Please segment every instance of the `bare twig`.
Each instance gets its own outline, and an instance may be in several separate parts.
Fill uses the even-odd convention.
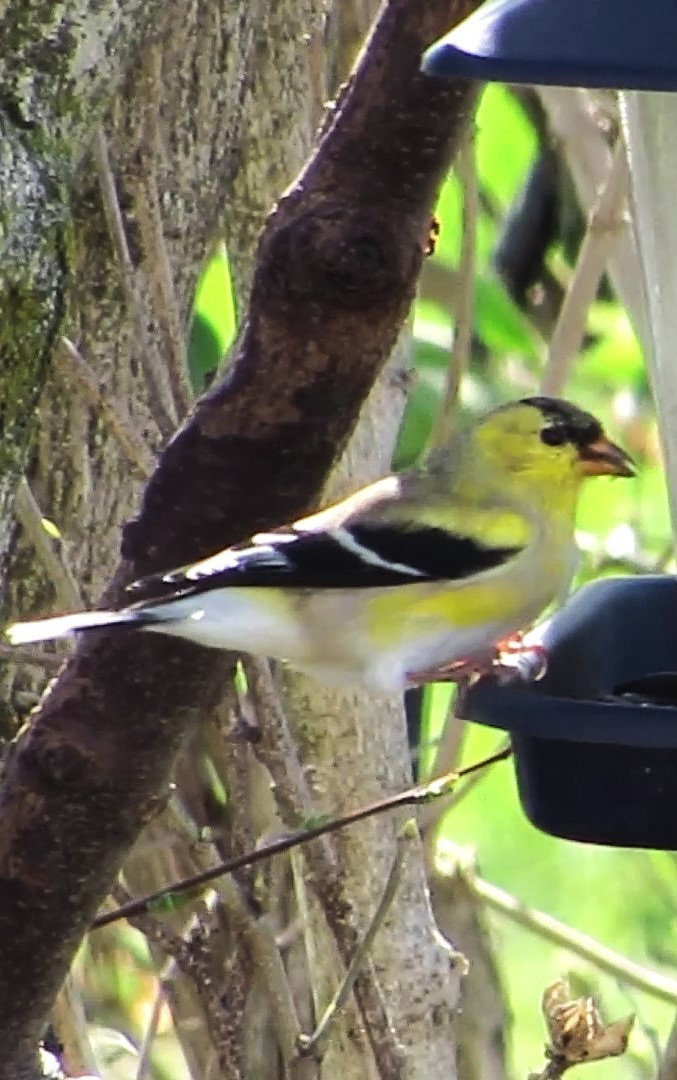
[[[293,890],[302,931],[306,959],[309,975],[308,988],[312,1001],[314,1017],[319,1016],[322,1010],[323,1003],[320,999],[320,992],[319,979],[312,977],[318,969],[318,943],[313,928],[309,898],[309,887],[306,863],[301,850],[293,850],[290,854],[290,865],[292,877]],[[278,935],[278,948],[283,948]]]
[[[195,914],[191,915],[181,937],[165,921],[148,912],[137,914],[130,922],[142,932],[150,943],[156,945],[169,960],[162,979],[165,989],[178,972],[191,980],[202,1005],[213,1047],[223,1071],[227,1075],[239,1076],[231,1034],[231,1016],[223,1000],[221,983],[213,975],[209,925],[213,919],[220,900],[216,891],[212,890],[204,900],[205,911],[199,916]],[[111,892],[117,900],[129,895],[117,884]]]
[[[177,427],[177,416],[166,371],[158,360],[147,333],[144,306],[134,286],[134,270],[126,238],[124,226],[109,158],[107,141],[103,131],[98,128],[93,141],[93,152],[98,174],[105,212],[111,239],[120,268],[122,283],[130,315],[133,319],[141,352],[142,366],[148,391],[150,408],[154,419],[162,435],[168,438]]]
[[[623,143],[620,139],[615,149],[606,180],[589,215],[587,230],[580,249],[576,265],[567,290],[549,346],[547,358],[541,381],[541,392],[556,396],[562,392],[568,378],[572,361],[579,350],[584,336],[588,309],[594,300],[611,254],[621,236],[622,210],[626,197],[629,178]]]
[[[566,949],[589,962],[602,971],[624,982],[673,1005],[677,1005],[677,981],[638,964],[587,935],[538,910],[528,907],[507,892],[469,872],[464,872],[471,892],[495,911],[528,930]]]
[[[419,815],[419,826],[423,836],[431,835],[431,842],[435,839],[434,834],[435,826],[443,814],[447,814],[474,790],[477,785],[487,778],[488,772],[483,770],[471,774],[469,778],[457,786],[445,801],[444,805],[433,803],[429,806],[423,808]],[[501,760],[512,753],[512,747],[510,739],[503,739],[496,748],[496,760]]]
[[[307,36],[307,54],[308,74],[311,90],[309,97],[309,108],[311,116],[311,124],[314,129],[319,126],[324,116],[325,106],[329,96],[327,85],[327,59],[325,37],[325,20],[321,19],[309,32]]]
[[[462,751],[462,742],[465,729],[465,723],[463,715],[463,703],[469,680],[462,680],[450,700],[430,775],[436,777],[445,775],[453,769]],[[434,847],[436,843],[435,829],[441,817],[447,813],[463,799],[487,773],[483,770],[473,773],[444,800],[437,800],[422,809],[419,815],[419,827],[429,846],[428,855],[434,857]],[[511,753],[510,739],[501,742],[496,751],[498,761]]]
[[[598,197],[598,193],[610,171],[612,153],[603,134],[595,120],[594,109],[586,91],[555,87],[538,87],[539,96],[548,116],[550,128],[564,156],[571,173],[583,212],[589,213]],[[636,334],[645,351],[648,343],[648,326],[641,281],[637,271],[637,260],[629,221],[623,229],[609,258],[608,271],[615,291],[627,312]]]
[[[254,917],[244,900],[239,888],[233,878],[227,878],[219,887],[219,894],[229,916],[245,944],[256,970],[261,973],[270,996],[273,1019],[281,1055],[287,1066],[297,1055],[298,1041],[301,1029],[291,990],[272,929],[265,916],[258,919]]]
[[[113,911],[103,913],[93,920],[91,929],[100,928],[122,918],[127,918],[151,910],[153,905],[169,896],[177,896],[247,866],[251,866],[319,837],[376,815],[409,806],[420,806],[449,794],[458,780],[509,756],[511,750],[503,750],[467,767],[417,786],[313,827],[295,832],[200,872],[137,900],[126,902]]]
[[[76,347],[70,340],[64,337],[55,351],[55,360],[63,374],[81,391],[83,397],[100,415],[111,434],[116,440],[126,460],[141,479],[148,479],[154,468],[154,458],[152,454],[130,425],[101,391],[95,373]]]
[[[564,1058],[559,1056],[549,1058],[544,1068],[539,1073],[531,1073],[528,1080],[559,1080],[568,1069],[571,1068],[573,1063],[569,1062]]]
[[[25,476],[19,482],[15,498],[15,506],[17,518],[55,588],[57,603],[65,609],[83,607],[83,601],[79,588],[72,571],[66,560],[61,541],[54,541],[45,530],[43,523],[43,516]]]
[[[677,1016],[673,1020],[665,1048],[663,1052],[657,1077],[657,1080],[677,1080]]]
[[[411,843],[418,835],[416,824],[410,820],[403,827],[398,837],[396,850],[381,898],[364,935],[352,958],[343,980],[312,1034],[300,1039],[301,1052],[305,1055],[315,1055],[320,1054],[330,1029],[344,1007],[376,936],[391,906],[400,884],[405,863]]]
[[[82,997],[71,972],[67,977],[60,991],[51,1014],[51,1022],[58,1039],[64,1048],[60,1056],[66,1075],[73,1076],[97,1072],[98,1064],[89,1039],[88,1026]]]
[[[248,657],[242,660],[250,697],[260,721],[263,736],[254,748],[256,754],[269,771],[274,782],[276,798],[282,808],[282,816],[288,821],[312,821],[317,815],[311,791],[301,765],[282,702],[273,677],[269,661],[255,657]],[[322,846],[322,857],[335,872],[337,866],[337,856],[331,845],[326,840]]]
[[[488,775],[488,771],[477,771],[472,774],[452,792],[444,808],[444,812],[447,813],[454,808],[472,792],[478,784],[482,782]],[[511,744],[509,739],[500,742],[495,753],[499,761],[503,758],[498,755],[509,755],[512,751]]]
[[[175,409],[181,420],[190,412],[193,396],[188,376],[185,335],[181,322],[171,266],[165,240],[157,181],[157,169],[161,148],[158,126],[159,110],[162,91],[162,53],[159,45],[150,45],[147,50],[146,67],[150,89],[143,144],[145,148],[143,159],[145,166],[139,190],[139,222],[150,282],[166,348],[166,369]]]
[[[177,969],[187,973],[187,959],[189,947],[188,940],[180,936],[156,915],[147,911],[143,912],[139,911],[134,916],[133,926],[141,931],[151,943],[156,944],[162,951],[167,958],[168,963],[175,962]],[[131,903],[129,891],[118,881],[110,890],[110,896],[121,906],[127,906]]]
[[[158,981],[151,1011],[139,1051],[138,1062],[135,1080],[147,1080],[151,1066],[151,1053],[153,1044],[156,1038],[162,1011],[165,1000],[165,981],[162,977]],[[170,961],[169,967],[175,968],[174,962]]]
[[[474,142],[471,131],[467,140],[457,156],[456,169],[464,194],[459,268],[456,281],[457,289],[453,301],[455,319],[453,343],[447,369],[444,393],[430,440],[430,449],[435,450],[448,442],[453,426],[454,409],[458,395],[463,374],[467,368],[470,357],[474,311],[474,285],[476,269],[476,228],[479,207]]]
[[[462,699],[462,685],[456,689],[452,688],[450,699],[445,716],[441,733],[436,747],[434,761],[430,773],[430,777],[437,777],[445,774],[452,770],[461,753],[463,739],[466,728],[465,721],[459,709],[459,704]],[[435,844],[435,828],[441,817],[448,809],[448,800],[435,802],[423,808],[419,816],[419,825],[422,834],[431,846]],[[433,852],[428,850],[429,856]]]

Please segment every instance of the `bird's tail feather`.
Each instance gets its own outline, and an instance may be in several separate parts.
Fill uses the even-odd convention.
[[[7,628],[3,634],[11,645],[23,645],[66,636],[75,631],[86,631],[92,629],[100,629],[114,626],[139,625],[155,621],[150,613],[131,610],[117,612],[107,611],[82,612],[15,624]]]

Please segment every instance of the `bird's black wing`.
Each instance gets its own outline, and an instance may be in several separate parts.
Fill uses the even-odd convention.
[[[521,547],[484,545],[472,537],[452,534],[440,529],[424,525],[404,528],[381,522],[363,522],[318,532],[289,528],[255,538],[249,546],[227,549],[197,563],[163,574],[141,579],[132,588],[151,592],[154,598],[163,599],[177,595],[190,595],[218,588],[237,586],[323,589],[362,588],[441,580],[460,580],[498,567],[522,551]]]

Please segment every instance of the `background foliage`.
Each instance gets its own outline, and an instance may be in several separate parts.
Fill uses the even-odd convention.
[[[440,832],[441,852],[451,842],[474,849],[483,875],[530,906],[544,910],[632,958],[658,968],[674,965],[673,911],[677,894],[677,865],[671,853],[612,850],[553,839],[535,830],[521,812],[511,766],[500,766],[444,819]],[[671,534],[655,426],[641,352],[624,311],[605,287],[588,314],[586,343],[571,372],[566,395],[597,414],[639,461],[638,479],[629,485],[597,480],[587,486],[579,516],[579,542],[584,552],[576,585],[601,574],[662,569],[671,550]],[[545,342],[500,285],[492,265],[506,219],[519,196],[540,147],[536,131],[520,104],[500,85],[486,89],[477,117],[476,164],[481,206],[478,224],[473,353],[461,390],[461,407],[470,411],[537,390],[545,356]],[[671,1008],[646,995],[628,991],[581,960],[498,917],[493,917],[496,951],[514,1020],[511,1054],[515,1076],[523,1076],[538,1063],[545,1034],[536,1000],[541,988],[568,970],[579,992],[599,995],[606,1017],[637,1011],[639,1023],[626,1058],[588,1066],[598,1078],[654,1075],[658,1032],[663,1040],[671,1020]],[[423,292],[415,317],[415,357],[421,380],[411,404],[400,447],[402,461],[412,460],[423,446],[444,381],[453,314]],[[443,230],[435,257],[450,272],[457,265],[461,224],[461,194],[458,181],[450,177],[437,209]],[[565,287],[572,268],[561,231],[547,251],[546,267]],[[496,734],[470,725],[463,756],[473,761],[496,746]],[[437,686],[430,693],[426,739],[434,740],[446,709],[448,690]]]

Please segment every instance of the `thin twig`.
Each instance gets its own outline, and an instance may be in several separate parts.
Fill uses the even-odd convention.
[[[136,900],[126,902],[113,911],[103,913],[93,920],[90,929],[97,929],[123,918],[128,918],[151,910],[154,904],[170,896],[175,897],[244,867],[251,866],[319,837],[376,815],[408,806],[420,806],[449,794],[458,780],[509,756],[510,750],[504,750],[458,771],[406,790],[335,819],[323,822],[314,827],[295,832],[261,846],[257,850],[248,852],[165,887]]]
[[[158,946],[162,951],[167,959],[167,964],[176,963],[176,969],[189,974],[186,969],[189,946],[188,934],[192,923],[196,922],[193,914],[185,933],[185,937],[181,936],[161,918],[159,914],[148,911],[140,911],[130,921],[134,927],[144,934],[148,941]],[[118,880],[112,887],[106,901],[107,905],[112,898],[119,906],[129,906],[132,902],[130,893],[122,881]]]
[[[281,808],[283,819],[293,822],[311,821],[318,816],[311,790],[301,764],[282,701],[273,677],[269,661],[258,657],[245,657],[242,662],[247,682],[249,697],[255,709],[262,735],[253,748],[257,757],[269,771],[273,781],[276,799]],[[336,852],[327,840],[322,843],[322,857],[335,872],[338,865]]]
[[[625,984],[619,982],[618,987],[620,994],[629,1003],[634,1019],[634,1025],[641,1032],[650,1048],[653,1058],[653,1064],[652,1075],[659,1071],[662,1057],[659,1031],[654,1024],[650,1023],[646,1017],[647,1010],[637,998],[633,988]]]
[[[430,773],[431,777],[444,775],[453,769],[460,755],[464,735],[466,728],[465,721],[459,709],[459,704],[463,697],[460,685],[458,689],[452,688],[450,698]],[[444,804],[439,801],[423,808],[419,817],[419,825],[422,835],[428,839],[431,844],[435,843],[435,828],[441,817],[448,810],[448,800]]]
[[[149,267],[150,282],[155,294],[156,309],[162,326],[164,342],[166,346],[166,367],[176,411],[180,419],[184,419],[192,407],[193,396],[188,376],[188,366],[185,339],[178,313],[178,303],[172,279],[168,253],[164,239],[156,180],[154,175],[149,175],[139,190],[139,223],[146,257]]]
[[[163,979],[158,979],[156,991],[150,1016],[144,1032],[143,1039],[139,1051],[137,1068],[135,1080],[144,1080],[148,1077],[151,1066],[151,1053],[153,1044],[157,1035],[160,1020],[165,999],[165,983]],[[170,961],[170,966],[175,967],[174,961]]]
[[[437,802],[431,802],[431,805],[422,809],[419,815],[419,825],[422,837],[431,834],[431,841],[436,842],[434,834],[436,824],[443,814],[447,814],[458,806],[460,802],[474,791],[475,787],[488,777],[489,769],[471,773],[469,778],[458,785],[451,793],[443,806]],[[496,755],[499,761],[512,754],[512,745],[510,739],[503,739],[496,748]]]
[[[563,1057],[558,1055],[550,1057],[543,1070],[537,1073],[530,1073],[528,1080],[559,1080],[568,1069],[572,1067],[573,1063],[568,1061]]]
[[[677,1005],[677,981],[634,962],[591,937],[559,921],[551,916],[523,904],[509,893],[465,870],[464,877],[472,894],[493,909],[517,924],[547,940],[581,957],[602,971],[641,990],[673,1005]]]
[[[453,428],[455,406],[463,375],[468,366],[471,351],[474,315],[474,285],[476,273],[476,230],[479,207],[479,199],[475,160],[475,151],[472,130],[457,157],[455,168],[464,193],[459,266],[456,280],[457,290],[453,299],[455,319],[453,342],[447,369],[443,399],[436,418],[430,440],[430,449],[434,450],[447,444]]]
[[[93,150],[109,232],[120,268],[122,283],[130,315],[133,319],[141,352],[142,368],[145,377],[149,398],[149,406],[154,419],[162,435],[167,438],[175,431],[178,421],[166,371],[158,359],[146,329],[146,318],[143,305],[134,285],[134,270],[127,242],[114,179],[109,158],[107,141],[103,131],[100,127],[93,138]]]
[[[116,440],[126,460],[141,479],[147,480],[152,472],[155,464],[153,455],[129,424],[102,392],[94,372],[77,348],[70,340],[64,337],[55,351],[55,360],[62,372],[80,391],[83,397],[100,415],[111,434]]]
[[[235,1063],[231,1032],[231,1016],[222,995],[222,988],[218,980],[213,979],[212,958],[209,946],[209,925],[213,926],[220,900],[215,890],[211,890],[209,895],[203,899],[205,911],[199,915],[194,913],[189,919],[180,937],[164,921],[148,912],[138,914],[130,920],[132,925],[143,933],[149,942],[159,948],[167,956],[168,963],[162,978],[165,987],[179,972],[191,980],[205,1014],[209,1036],[218,1055],[224,1073],[228,1075],[240,1075]],[[117,884],[112,890],[112,894],[117,900],[128,895],[123,887]]]
[[[255,970],[261,974],[270,997],[272,1015],[279,1048],[284,1062],[288,1065],[296,1056],[301,1029],[291,989],[273,931],[266,917],[255,918],[244,899],[238,885],[233,878],[228,878],[219,887],[219,894],[229,917],[248,950]]]
[[[77,987],[72,971],[67,976],[60,990],[50,1015],[50,1020],[57,1037],[63,1048],[60,1058],[67,1076],[78,1076],[97,1073],[98,1064],[89,1037],[89,1029],[82,995]]]
[[[320,1054],[330,1029],[340,1014],[345,1005],[376,936],[392,904],[401,882],[403,871],[412,840],[417,838],[418,832],[415,822],[410,820],[405,823],[398,836],[396,850],[381,898],[364,935],[352,958],[343,980],[312,1034],[301,1038],[299,1042],[301,1053],[307,1056]]]
[[[662,1056],[657,1076],[657,1080],[677,1080],[677,1015],[673,1020],[666,1044]]]
[[[596,120],[589,96],[585,90],[556,87],[538,87],[538,94],[548,115],[549,127],[571,173],[583,212],[588,213],[595,204],[600,189],[609,173],[612,155],[606,139]],[[648,321],[630,222],[620,230],[620,236],[609,260],[608,271],[615,291],[627,312],[645,354],[648,344]]]
[[[325,38],[325,18],[323,15],[310,30],[306,37],[308,75],[310,87],[309,102],[310,122],[313,130],[318,128],[325,114],[325,105],[329,97],[327,86],[327,52]]]
[[[62,543],[51,539],[44,527],[42,514],[25,476],[19,480],[15,498],[15,507],[17,518],[54,586],[58,605],[66,609],[83,608],[83,601],[78,585],[71,569],[66,560]]]
[[[157,182],[157,165],[160,158],[161,145],[158,124],[162,87],[162,52],[158,45],[150,45],[147,51],[146,64],[148,75],[148,89],[143,142],[143,160],[145,167],[138,193],[138,218],[150,283],[153,290],[156,310],[166,349],[166,369],[175,408],[180,419],[184,418],[192,407],[193,396],[188,376],[185,336],[182,327],[169,256],[166,245]]]
[[[613,155],[607,178],[590,213],[587,228],[573,273],[550,341],[547,358],[541,381],[541,389],[544,394],[557,395],[562,392],[568,378],[573,359],[579,351],[584,337],[588,310],[595,298],[611,254],[621,234],[622,209],[627,193],[629,176],[623,142],[619,139]]]
[[[468,680],[461,680],[450,699],[430,776],[434,777],[444,775],[453,769],[460,755],[465,725],[462,709],[465,693],[469,684]],[[473,772],[461,785],[456,787],[446,800],[438,800],[423,808],[419,815],[419,828],[431,847],[427,854],[434,858],[434,847],[436,843],[435,831],[440,818],[445,815],[474,789],[475,785],[488,774],[485,770]],[[511,752],[511,744],[508,738],[502,741],[497,748],[496,754],[509,756]]]
[[[306,962],[309,975],[309,993],[312,1000],[313,1016],[319,1016],[323,1004],[319,1001],[320,990],[319,980],[313,977],[314,973],[318,970],[318,944],[312,921],[308,892],[309,887],[306,863],[300,850],[293,850],[290,855],[290,862],[293,890],[302,930]],[[278,947],[282,947],[278,935]]]
[[[445,812],[448,812],[454,808],[472,792],[478,784],[482,782],[488,775],[488,772],[482,771],[478,771],[469,776],[466,780],[455,789],[450,796],[445,808]],[[498,759],[501,760],[503,755],[510,755],[512,751],[511,741],[508,739],[500,742],[495,752]]]

